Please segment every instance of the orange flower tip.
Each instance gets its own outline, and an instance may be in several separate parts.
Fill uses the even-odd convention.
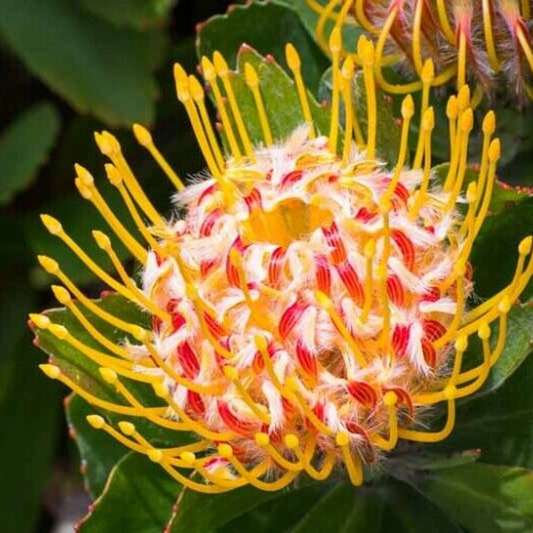
[[[424,64],[423,66],[421,78],[423,83],[425,84],[429,84],[433,81],[435,74],[435,70],[433,61],[429,58]]]
[[[255,442],[256,442],[258,446],[265,447],[269,445],[270,444],[270,440],[269,435],[263,432],[260,432],[255,434]]]
[[[50,364],[40,364],[39,367],[45,375],[51,379],[56,379],[60,376],[61,372],[58,366]]]
[[[481,340],[487,340],[489,339],[491,334],[491,330],[488,324],[486,323],[482,323],[478,331],[478,335]]]
[[[352,79],[353,75],[354,68],[354,64],[352,56],[348,56],[344,62],[341,70],[341,74],[343,79],[348,82]]]
[[[489,160],[492,164],[493,163],[499,160],[501,155],[501,143],[499,139],[494,139],[491,143],[489,149]]]
[[[228,65],[222,54],[218,51],[215,51],[213,57],[213,63],[217,74],[222,77],[228,75],[229,69]]]
[[[321,291],[316,289],[315,294],[315,298],[320,306],[325,309],[327,310],[329,309],[333,309],[333,303],[329,297]]]
[[[390,407],[396,405],[397,401],[397,396],[393,391],[389,391],[384,395],[383,400],[384,404],[388,407]]]
[[[190,93],[193,99],[198,102],[204,100],[205,94],[204,90],[201,84],[197,78],[193,75],[189,75],[188,80],[189,78],[189,87]]]
[[[150,460],[155,463],[159,463],[163,460],[163,455],[162,451],[158,449],[152,448],[147,451],[147,454]]]
[[[457,119],[459,111],[459,106],[457,97],[454,95],[449,98],[447,105],[446,112],[447,116],[450,120],[454,120]]]
[[[233,455],[233,450],[231,446],[229,444],[225,443],[221,443],[220,445],[219,443],[217,450],[218,450],[218,454],[223,458],[228,459],[232,457]]]
[[[498,306],[499,311],[504,314],[508,313],[510,311],[511,307],[511,302],[509,296],[507,296],[507,295],[503,297]]]
[[[32,323],[40,329],[46,329],[50,326],[51,322],[49,318],[45,315],[41,314],[37,314],[31,313],[29,317]]]
[[[54,336],[60,340],[64,340],[68,337],[69,333],[66,327],[63,326],[59,324],[55,324],[51,323],[48,329]]]
[[[257,73],[253,66],[249,63],[245,63],[245,79],[248,86],[253,89],[254,88],[258,87],[259,83],[259,78]]]
[[[468,203],[473,203],[476,201],[477,197],[477,183],[475,182],[471,182],[468,186],[466,195],[466,199]]]
[[[40,217],[43,224],[48,231],[53,235],[58,235],[62,233],[63,229],[62,225],[58,220],[51,216],[46,214],[41,214]]]
[[[288,449],[294,449],[298,447],[299,445],[299,440],[297,436],[293,434],[287,434],[284,439],[285,444]]]
[[[187,464],[188,465],[193,466],[196,461],[196,456],[193,452],[187,451],[188,452],[183,452],[180,456],[181,460]]]
[[[330,34],[329,45],[330,52],[333,54],[340,53],[342,46],[342,38],[341,31],[339,27],[335,27]]]
[[[470,88],[468,85],[464,85],[459,91],[458,95],[457,96],[457,101],[458,107],[460,111],[463,111],[469,106],[470,102]]]
[[[106,424],[105,420],[102,416],[92,414],[94,415],[88,415],[86,418],[87,422],[95,429],[102,429],[105,425]]]
[[[210,83],[215,79],[216,75],[215,67],[214,66],[212,62],[205,56],[203,56],[201,60],[202,72],[205,79],[208,83]]]
[[[143,342],[147,340],[149,336],[149,335],[148,331],[143,328],[139,326],[136,326],[132,328],[131,332],[135,339],[139,341],[139,342]]]
[[[111,248],[111,241],[109,237],[105,234],[102,232],[98,230],[93,230],[92,233],[93,237],[95,240],[98,246],[103,250],[110,250]]]
[[[455,350],[458,352],[465,352],[468,346],[468,337],[465,335],[460,335],[455,342]]]
[[[343,447],[348,445],[350,441],[348,434],[344,432],[341,432],[337,434],[336,438],[336,442],[338,446]]]
[[[379,281],[385,281],[387,278],[388,274],[388,270],[387,265],[383,264],[382,264],[378,267],[377,271],[377,275],[376,276]]]
[[[444,393],[445,398],[448,400],[454,400],[457,396],[457,390],[455,386],[451,385],[447,385],[444,389],[443,393]]]
[[[261,335],[255,335],[254,340],[255,344],[257,348],[260,352],[265,352],[268,348],[268,343],[266,339]]]
[[[357,47],[358,49],[358,53],[364,65],[369,67],[374,65],[374,56],[375,54],[374,45],[369,39],[363,36],[359,38]]]
[[[496,128],[496,117],[495,113],[491,109],[486,115],[484,119],[482,127],[483,131],[483,133],[487,135],[491,135],[495,132]]]
[[[290,376],[286,379],[285,383],[287,387],[290,391],[297,391],[298,389],[298,382],[294,376]]]
[[[405,97],[402,103],[401,112],[402,118],[405,119],[409,119],[413,116],[415,111],[415,107],[413,99],[411,94],[409,94],[409,95]]]
[[[50,274],[54,274],[58,272],[59,268],[59,266],[57,262],[51,258],[47,256],[41,255],[38,256],[38,261],[39,263],[46,272]]]
[[[471,131],[473,129],[474,121],[473,109],[469,108],[464,111],[464,112],[461,117],[460,122],[460,126],[462,130],[462,131],[466,133]]]
[[[465,275],[466,271],[466,266],[464,262],[458,262],[454,267],[454,271],[457,277],[462,277]]]
[[[133,132],[136,139],[139,144],[146,147],[152,144],[153,141],[151,133],[144,127],[137,123],[133,125]]]
[[[108,156],[114,152],[112,144],[101,133],[95,132],[94,135],[95,141],[100,151],[103,155]]]
[[[69,304],[72,300],[72,298],[70,292],[65,288],[61,286],[56,285],[52,285],[52,290],[56,299],[63,305],[65,305]]]
[[[233,367],[229,366],[225,366],[223,370],[226,377],[232,381],[237,381],[239,378],[238,371]]]
[[[178,100],[184,104],[186,104],[191,99],[189,81],[186,72],[177,62],[174,66],[174,72],[176,91]]]
[[[114,186],[119,186],[122,181],[122,176],[119,171],[113,164],[109,163],[105,164],[105,169],[107,177],[110,183]]]
[[[99,371],[101,375],[104,380],[105,381],[110,384],[116,384],[118,380],[118,376],[116,372],[108,368],[102,367],[99,370]]]
[[[435,116],[433,107],[429,107],[426,111],[423,118],[423,130],[427,132],[433,130],[435,126]]]
[[[130,422],[126,421],[121,421],[117,423],[120,430],[123,434],[127,436],[131,436],[136,432],[136,428],[134,424]]]
[[[376,244],[374,240],[370,238],[365,245],[364,250],[364,254],[367,259],[369,259],[373,258],[376,252]]]
[[[94,179],[91,173],[85,168],[79,164],[76,163],[74,166],[76,174],[80,181],[83,186],[87,187],[91,187],[94,183]]]
[[[379,210],[382,215],[387,215],[390,211],[392,207],[392,204],[389,198],[384,196],[380,201]]]
[[[153,385],[153,389],[156,395],[161,398],[165,398],[168,396],[169,392],[167,387],[162,383],[154,383]]]
[[[529,236],[525,238],[520,242],[518,249],[520,255],[528,255],[531,253],[533,242],[533,236]]]
[[[286,60],[289,67],[292,71],[299,70],[301,67],[301,60],[299,55],[297,51],[292,43],[287,43],[285,50]]]

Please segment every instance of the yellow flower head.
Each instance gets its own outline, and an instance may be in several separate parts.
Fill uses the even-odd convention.
[[[118,238],[143,267],[142,280],[136,285],[119,261],[109,237],[98,231],[93,235],[116,269],[117,277],[110,276],[72,240],[56,219],[43,215],[45,226],[68,246],[108,286],[153,316],[150,330],[107,312],[86,297],[52,258],[39,257],[42,267],[62,282],[53,292],[101,347],[91,347],[45,315],[31,315],[35,325],[50,332],[101,366],[101,377],[115,388],[122,401],[114,404],[89,391],[78,374],[51,364],[41,366],[46,375],[61,381],[96,408],[126,417],[143,418],[166,429],[196,433],[198,441],[182,447],[157,448],[128,420],[115,424],[96,414],[88,418],[90,424],[158,463],[183,485],[204,492],[223,492],[249,484],[264,490],[282,489],[303,473],[322,481],[336,469],[345,469],[354,486],[363,482],[363,465],[372,465],[401,441],[436,442],[446,438],[454,428],[456,401],[479,390],[505,346],[507,314],[533,273],[530,237],[520,244],[516,274],[507,288],[472,310],[466,307],[472,288],[469,254],[488,210],[500,149],[492,111],[483,122],[484,143],[478,180],[465,184],[469,138],[474,122],[467,85],[448,102],[451,149],[448,175],[439,183],[431,168],[432,108],[422,108],[418,149],[410,169],[406,167],[409,129],[415,110],[411,95],[403,101],[400,151],[392,169],[376,156],[377,106],[374,73],[374,44],[362,37],[358,47],[367,94],[364,113],[352,103],[351,82],[355,68],[350,57],[340,66],[338,32],[332,41],[334,71],[330,130],[320,133],[302,79],[299,55],[290,44],[286,51],[301,109],[302,125],[287,138],[274,140],[262,92],[261,71],[246,63],[246,81],[263,133],[263,143],[253,145],[235,90],[235,77],[220,54],[202,60],[203,75],[215,98],[228,151],[224,153],[209,121],[200,82],[175,66],[177,96],[186,108],[210,175],[185,189],[144,128],[135,125],[134,132],[178,189],[177,199],[185,216],[166,219],[155,210],[137,181],[115,137],[106,132],[95,135],[100,150],[108,159],[107,176],[119,191],[145,242],[137,240],[113,214],[88,171],[78,166],[76,184],[81,194],[95,206]],[[102,335],[88,317],[87,310],[136,341],[117,344]],[[480,337],[484,357],[480,365],[465,371],[461,362],[471,336]],[[424,430],[429,405],[442,404],[448,415],[438,431]],[[157,395],[153,404],[145,405],[134,395],[134,381],[150,385]],[[490,344],[491,326],[498,321],[498,341]],[[344,130],[338,125],[342,101],[346,117]]]
[[[316,29],[317,37],[323,48],[327,50],[327,42],[324,36],[328,21],[334,20],[336,29],[346,24],[358,25],[375,38],[376,46],[376,78],[382,88],[390,92],[402,94],[422,89],[424,62],[430,58],[437,69],[431,84],[437,86],[456,80],[458,89],[471,80],[477,85],[476,97],[481,97],[484,91],[492,91],[497,80],[502,78],[514,93],[521,96],[526,94],[533,98],[532,76],[533,70],[533,53],[531,35],[532,14],[530,0],[327,0],[323,2],[316,0],[306,0],[308,5],[319,14]],[[399,62],[403,63],[421,80],[404,84],[397,84],[387,80],[382,67]]]

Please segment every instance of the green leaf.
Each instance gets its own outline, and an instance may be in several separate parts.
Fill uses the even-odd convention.
[[[218,528],[216,532],[225,533],[232,533],[236,531],[254,531],[254,533],[273,533],[277,531],[291,531],[298,523],[330,489],[332,483],[313,483],[308,485],[304,485],[287,493],[280,493],[277,498],[265,502],[229,522],[222,527]]]
[[[28,187],[35,177],[40,167],[45,163],[59,131],[60,123],[60,117],[54,106],[49,103],[41,103],[33,106],[19,117],[3,132],[0,138],[0,166],[1,170],[0,187],[0,205],[6,204],[18,193]]]
[[[341,533],[364,532],[387,533],[391,531],[398,533],[417,533],[421,531],[430,531],[434,533],[451,533],[459,531],[455,525],[451,523],[441,511],[420,497],[413,489],[402,483],[387,478],[382,484],[356,488],[347,483],[342,483],[323,495],[322,499],[309,508],[305,515],[295,527],[290,529],[290,533],[320,533],[324,531],[333,531]]]
[[[302,25],[296,13],[292,8],[272,2],[254,2],[244,6],[236,6],[225,15],[215,16],[202,26],[198,34],[198,43],[197,48],[199,56],[204,56],[212,57],[213,53],[217,50],[223,54],[230,65],[235,63],[236,55],[242,43],[246,43],[264,55],[271,54],[285,69],[287,66],[285,60],[285,46],[288,42],[292,42],[298,50],[303,64],[302,74],[307,85],[312,92],[316,93],[322,73],[328,66],[328,61],[314,42]],[[286,103],[279,99],[277,105]]]
[[[123,405],[127,405],[124,400],[114,388],[103,380],[99,371],[100,365],[91,360],[67,342],[57,338],[50,331],[36,329],[37,345],[49,355],[53,363],[59,366],[63,373],[85,390],[104,400]],[[188,433],[164,429],[139,416],[134,420],[139,432],[156,446],[176,446],[194,441],[195,437]],[[95,302],[103,309],[125,321],[145,327],[149,327],[147,315],[140,311],[138,307],[121,296],[112,295]],[[88,346],[106,352],[81,325],[70,311],[63,309],[55,309],[45,312],[51,321],[67,328],[71,335]],[[160,406],[164,405],[148,385],[121,378],[121,380],[140,402],[147,406]],[[121,343],[128,336],[114,328],[85,309],[84,314],[101,333],[115,343]],[[93,412],[104,416],[113,424],[126,418],[93,406]]]
[[[470,257],[475,277],[475,292],[478,297],[486,298],[496,293],[510,283],[513,277],[518,256],[518,245],[522,239],[532,234],[533,206],[533,198],[528,198],[519,202],[516,207],[504,210],[496,216],[487,217],[476,240]],[[532,293],[529,289],[523,294],[524,298]],[[486,267],[491,264],[491,268]]]
[[[515,305],[508,316],[506,343],[503,351],[497,363],[492,369],[488,379],[479,394],[486,394],[498,389],[517,371],[524,361],[533,351],[533,309],[529,303],[525,305]],[[494,347],[497,341],[498,327],[496,326],[493,330],[491,341],[491,346]]]
[[[31,72],[64,98],[80,113],[91,113],[110,124],[129,124],[134,121],[151,123],[154,113],[154,100],[158,91],[151,73],[159,64],[163,47],[163,36],[159,33],[142,33],[127,28],[119,29],[98,17],[91,15],[74,3],[61,0],[28,0],[23,3],[16,0],[5,0],[0,3],[0,33],[3,38]]]
[[[11,278],[0,293],[0,333],[2,340],[2,350],[0,354],[0,468],[3,481],[0,485],[0,521],[2,533],[30,533],[35,530],[40,511],[43,492],[51,470],[53,455],[59,439],[60,413],[59,391],[37,369],[38,353],[31,345],[31,339],[25,328],[25,318],[35,304],[33,295],[24,281]]]
[[[455,429],[451,436],[437,447],[442,450],[458,450],[479,449],[481,453],[481,461],[500,464],[513,465],[533,469],[533,396],[530,391],[533,378],[533,357],[529,357],[513,375],[495,392],[459,405]]]
[[[172,507],[178,498],[181,488],[159,465],[153,463],[146,457],[131,452],[119,462],[113,470],[103,493],[95,502],[88,516],[79,523],[79,533],[115,533],[119,531],[125,531],[129,533],[161,533],[170,519],[172,512]]]
[[[327,531],[347,533],[353,531],[383,533],[395,530],[399,533],[416,533],[420,531],[430,531],[434,533],[450,533],[459,531],[443,514],[440,510],[421,498],[416,492],[407,485],[388,479],[379,484],[356,488],[349,483],[337,480],[327,482],[312,482],[277,493],[264,493],[248,487],[222,495],[208,496],[186,491],[171,524],[170,532],[207,533],[232,533],[236,531],[253,531],[257,533],[275,533],[282,531],[293,533],[317,533]]]
[[[157,26],[165,23],[172,9],[175,5],[177,0],[80,0],[82,5],[91,12],[101,17],[118,26],[126,25],[141,29]]]
[[[218,530],[235,519],[242,516],[266,502],[274,500],[287,495],[288,491],[278,492],[263,492],[248,486],[225,493],[212,495],[207,495],[189,490],[185,491],[175,514],[169,525],[169,533],[185,532],[190,533],[210,533]],[[294,491],[290,491],[291,496]]]
[[[86,419],[88,415],[94,414],[94,409],[77,395],[70,395],[66,404],[66,412],[71,434],[75,439],[81,458],[81,468],[86,484],[87,489],[94,498],[100,495],[112,469],[121,458],[128,453],[127,449],[105,432],[97,431],[89,425]]]
[[[533,472],[524,469],[476,463],[466,466],[437,471],[414,481],[415,486],[431,501],[442,508],[449,516],[456,520],[472,533],[502,533],[517,532],[524,533],[533,531]]]
[[[263,142],[263,136],[259,118],[252,94],[245,82],[244,73],[245,64],[250,63],[257,71],[260,81],[260,87],[264,105],[274,139],[284,141],[293,131],[304,123],[297,92],[294,83],[279,65],[262,57],[250,47],[241,47],[237,59],[238,73],[232,73],[231,83],[250,137],[253,143]],[[312,96],[308,94],[311,112],[317,129],[324,134],[329,133],[330,116],[329,111],[321,107]]]

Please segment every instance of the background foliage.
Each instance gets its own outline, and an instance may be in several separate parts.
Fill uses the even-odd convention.
[[[290,98],[290,83],[284,75],[284,45],[288,40],[296,44],[304,60],[306,81],[317,99],[328,98],[329,60],[314,41],[315,16],[303,0],[272,0],[235,8],[201,26],[195,43],[194,24],[226,9],[227,1],[207,0],[0,0],[0,209],[1,245],[0,326],[2,345],[0,363],[0,530],[5,533],[45,532],[86,512],[89,501],[81,484],[98,500],[80,527],[83,533],[124,531],[205,533],[213,531],[300,532],[329,531],[468,532],[533,531],[533,398],[529,391],[533,377],[533,360],[530,356],[533,311],[529,305],[519,306],[511,313],[509,342],[501,362],[480,396],[459,408],[457,430],[446,443],[426,449],[425,456],[392,458],[390,466],[394,479],[385,482],[378,476],[372,484],[356,491],[340,478],[321,485],[300,484],[293,491],[270,494],[247,489],[212,497],[181,491],[158,467],[124,449],[86,424],[87,405],[77,396],[65,402],[69,428],[81,452],[84,481],[78,473],[79,455],[67,435],[61,403],[65,390],[41,376],[36,365],[44,359],[32,346],[24,324],[29,311],[53,306],[48,289],[50,279],[36,267],[35,254],[43,252],[58,259],[69,275],[96,297],[101,290],[61,243],[49,236],[39,223],[38,214],[45,211],[61,219],[70,234],[91,253],[97,250],[89,234],[101,224],[90,206],[79,198],[73,186],[73,164],[78,161],[100,177],[102,164],[91,134],[106,127],[117,134],[156,206],[165,214],[171,190],[133,140],[126,127],[135,121],[153,127],[159,146],[183,177],[201,169],[201,160],[183,109],[176,101],[171,73],[175,60],[193,72],[198,53],[223,52],[232,66],[243,57],[262,65],[268,89]],[[483,229],[473,254],[477,293],[484,298],[496,293],[512,275],[518,242],[533,229],[533,202],[528,192],[501,187],[496,190],[491,217]],[[498,99],[499,130],[505,155],[498,175],[512,185],[533,185],[533,114],[530,108],[519,113],[511,102]],[[39,341],[64,364],[78,365],[80,357],[44,334]],[[397,141],[386,126],[397,112],[397,101],[379,110],[389,148]],[[273,130],[281,135],[295,117],[274,110]],[[272,54],[280,64],[266,64],[252,51],[237,53],[242,41],[251,45],[261,54]],[[436,157],[444,161],[447,148],[436,135]],[[104,190],[112,208],[122,210],[112,191]],[[102,305],[116,307],[124,305],[119,298],[107,298]],[[56,321],[68,323],[70,314],[57,310]],[[434,96],[435,107],[443,113],[443,94]],[[352,42],[358,30],[345,31],[344,40]],[[93,367],[81,369],[99,383]],[[156,438],[163,443],[172,437],[160,433]],[[476,357],[475,345],[469,355]]]

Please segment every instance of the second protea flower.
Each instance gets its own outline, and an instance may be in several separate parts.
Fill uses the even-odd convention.
[[[401,441],[434,442],[447,438],[454,428],[456,400],[479,391],[505,346],[507,314],[532,275],[531,237],[520,243],[517,271],[508,287],[473,310],[466,307],[472,289],[469,255],[489,207],[500,150],[492,112],[483,123],[484,142],[479,177],[464,189],[469,137],[474,125],[468,86],[449,101],[448,112],[451,146],[449,172],[442,183],[436,181],[431,164],[431,137],[434,124],[433,109],[423,106],[419,146],[411,168],[405,168],[409,128],[415,109],[410,95],[402,103],[401,142],[397,162],[389,168],[377,155],[377,109],[373,44],[364,38],[358,43],[367,95],[365,117],[352,104],[353,60],[339,64],[339,49],[335,46],[331,118],[328,131],[321,132],[301,76],[300,58],[292,45],[287,47],[287,60],[296,82],[292,88],[301,104],[301,126],[286,138],[274,139],[268,112],[285,103],[263,100],[261,72],[248,62],[245,67],[248,96],[263,131],[263,142],[253,145],[235,88],[237,80],[220,54],[202,60],[202,71],[216,101],[229,153],[223,154],[206,112],[203,91],[197,79],[175,66],[177,94],[187,111],[207,164],[209,177],[185,189],[143,127],[134,127],[138,141],[147,148],[178,189],[178,201],[185,211],[184,218],[162,218],[142,191],[115,138],[106,131],[96,136],[100,149],[110,160],[106,168],[109,181],[118,188],[145,243],[132,235],[108,207],[89,171],[77,166],[76,184],[82,195],[93,203],[122,243],[143,266],[142,282],[136,285],[123,268],[107,235],[95,231],[96,241],[117,268],[117,278],[107,275],[68,235],[57,220],[43,215],[43,221],[105,284],[153,316],[150,329],[115,316],[86,298],[54,259],[40,256],[40,264],[63,284],[53,291],[95,342],[90,346],[44,314],[32,316],[33,324],[64,341],[101,367],[101,376],[118,392],[121,402],[106,401],[88,389],[82,373],[51,363],[41,367],[48,376],[61,381],[101,412],[87,418],[94,427],[105,431],[133,450],[149,456],[183,485],[203,492],[223,492],[248,484],[267,491],[285,487],[303,473],[322,481],[337,468],[344,469],[354,485],[363,483],[363,465],[373,465]],[[157,447],[134,423],[139,417],[166,429],[197,434],[196,443],[169,448]],[[484,360],[477,366],[462,362],[471,336],[480,338]],[[124,342],[117,343],[104,336],[89,316],[97,317],[123,332]],[[428,405],[445,406],[445,424],[430,431]],[[152,387],[157,397],[145,406],[136,395],[138,383]],[[342,100],[346,111],[345,129],[338,124]],[[499,323],[497,342],[490,344],[491,326]],[[125,417],[116,427],[106,413]]]
[[[320,14],[317,26],[317,34],[326,50],[324,32],[326,19],[333,18],[338,26],[357,23],[376,39],[376,76],[381,87],[391,92],[404,93],[420,89],[423,85],[418,81],[399,85],[387,80],[383,70],[385,64],[400,63],[419,78],[423,76],[423,65],[426,60],[431,59],[436,67],[436,76],[433,81],[434,87],[455,80],[459,90],[466,82],[477,85],[479,97],[485,91],[494,92],[499,80],[503,80],[516,95],[533,97],[532,81],[533,57],[531,34],[532,22],[531,0],[350,0],[346,1],[334,0],[321,4],[314,0],[308,0],[308,4]]]

